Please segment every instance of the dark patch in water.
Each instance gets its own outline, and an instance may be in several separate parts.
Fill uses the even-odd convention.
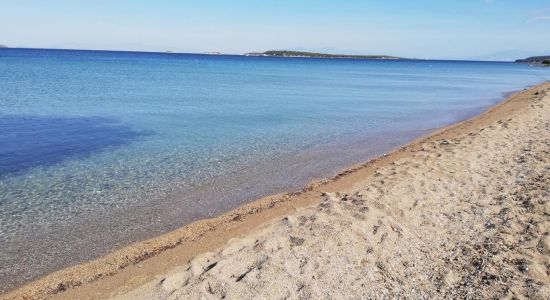
[[[33,167],[52,165],[67,159],[84,157],[111,147],[118,147],[132,142],[145,134],[136,131],[112,119],[99,117],[79,118],[65,118],[41,116],[0,116],[0,177],[10,174],[21,173]]]

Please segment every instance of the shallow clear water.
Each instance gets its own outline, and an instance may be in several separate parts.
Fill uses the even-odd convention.
[[[46,273],[97,256],[122,245],[176,228],[197,219],[209,217],[261,196],[299,187],[313,178],[332,176],[342,168],[380,154],[439,127],[464,119],[503,99],[503,93],[524,88],[550,78],[550,71],[511,63],[431,61],[383,61],[192,55],[120,52],[0,49],[0,245],[0,290],[7,289]]]

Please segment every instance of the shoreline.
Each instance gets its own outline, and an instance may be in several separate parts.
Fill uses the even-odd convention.
[[[133,244],[115,251],[100,259],[67,268],[53,273],[2,296],[8,299],[15,299],[19,297],[40,298],[47,296],[56,295],[60,298],[70,298],[72,293],[101,296],[92,292],[104,291],[103,297],[114,291],[120,291],[121,285],[127,290],[140,285],[153,278],[155,274],[164,273],[176,265],[182,265],[198,254],[221,247],[232,238],[246,235],[275,219],[289,214],[301,208],[312,206],[320,201],[319,197],[322,192],[338,192],[352,190],[366,178],[375,173],[378,168],[388,165],[398,159],[417,152],[422,143],[454,136],[463,132],[480,127],[505,116],[516,113],[527,105],[526,98],[535,92],[548,86],[547,82],[526,90],[518,92],[470,119],[436,130],[427,136],[421,137],[386,154],[362,164],[358,164],[343,171],[333,178],[313,181],[300,191],[269,196],[250,203],[225,213],[218,217],[196,222],[157,237]]]

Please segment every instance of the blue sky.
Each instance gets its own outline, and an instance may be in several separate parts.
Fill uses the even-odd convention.
[[[256,0],[211,1],[179,0],[149,1],[141,0],[0,0],[0,43],[10,46],[27,47],[128,50],[197,52],[216,51],[234,53],[275,49],[287,49],[321,51],[338,53],[385,54],[423,58],[472,58],[540,54],[550,51],[550,0],[388,0],[384,1],[366,0],[333,1],[293,0],[264,1]]]

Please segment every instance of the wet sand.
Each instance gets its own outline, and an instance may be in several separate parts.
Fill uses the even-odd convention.
[[[183,298],[289,297],[426,297],[435,298],[458,297],[549,297],[549,191],[550,137],[549,119],[550,83],[517,94],[478,117],[444,129],[374,160],[346,171],[331,180],[312,183],[301,192],[267,197],[216,218],[197,222],[168,234],[124,248],[101,259],[54,273],[2,297],[7,299],[32,298],[90,299],[116,297],[124,299]]]

